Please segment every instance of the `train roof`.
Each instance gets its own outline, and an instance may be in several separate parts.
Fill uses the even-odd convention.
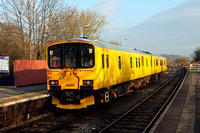
[[[72,39],[68,39],[67,41],[84,41],[89,42],[95,45],[96,46],[104,48],[107,48],[117,50],[129,52],[136,53],[140,54],[149,55],[160,57],[163,57],[160,55],[156,55],[149,52],[138,50],[134,49],[121,46],[111,44],[103,42],[101,42],[97,40],[93,40],[86,38],[76,38]]]

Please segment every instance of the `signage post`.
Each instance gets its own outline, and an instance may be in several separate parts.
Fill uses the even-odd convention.
[[[0,80],[0,85],[4,85],[5,86],[11,83],[12,85],[13,83],[11,82],[15,81],[13,79],[13,75],[11,74],[10,76],[9,71],[9,56],[0,56],[0,77],[1,75]]]

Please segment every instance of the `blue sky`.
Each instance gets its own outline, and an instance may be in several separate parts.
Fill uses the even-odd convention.
[[[98,13],[106,16],[108,21],[109,21],[109,26],[113,26],[113,27],[117,26],[121,27],[126,26],[132,26],[136,25],[149,18],[161,12],[177,6],[187,1],[188,0],[70,0],[66,2],[71,6],[75,6],[79,9],[88,9],[96,11]]]
[[[67,2],[69,6],[76,6],[79,10],[88,9],[94,11],[102,15],[106,16],[109,23],[104,29],[103,33],[101,35],[101,39],[107,42],[116,41],[122,44],[124,42],[126,47],[134,48],[143,50],[151,52],[157,54],[175,54],[185,56],[189,56],[193,54],[195,49],[200,46],[200,0],[73,0],[69,1],[69,0],[65,2]],[[128,40],[124,41],[125,38],[128,38]]]

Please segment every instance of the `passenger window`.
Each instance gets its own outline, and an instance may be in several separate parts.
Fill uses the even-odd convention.
[[[140,67],[140,58],[138,58],[139,62],[139,69]]]
[[[158,66],[158,59],[156,59],[156,66]]]
[[[118,59],[119,57],[119,69],[121,69],[121,57],[119,55]]]
[[[136,57],[136,68],[138,68],[138,64],[137,59]]]
[[[106,55],[107,68],[109,68],[109,55]]]
[[[148,59],[146,57],[146,65],[148,68]]]
[[[104,68],[104,54],[102,54],[102,68]]]
[[[144,66],[144,57],[142,56],[141,58],[142,66]]]
[[[132,57],[130,57],[130,63],[132,69]]]
[[[163,66],[163,60],[160,60],[160,66]]]

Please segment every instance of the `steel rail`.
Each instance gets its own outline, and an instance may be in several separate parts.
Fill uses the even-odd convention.
[[[173,91],[167,100],[155,116],[144,130],[143,133],[145,133],[149,132],[151,128],[152,128],[155,123],[159,118],[162,113],[166,108],[170,102],[173,98],[179,88],[181,88],[182,85],[184,80],[185,80],[186,76],[187,73],[185,69],[183,70],[184,72],[181,78]]]
[[[113,125],[119,121],[124,117],[134,110],[135,109],[140,105],[144,103],[146,101],[151,97],[154,95],[160,90],[164,87],[171,81],[176,77],[180,70],[179,70],[171,77],[173,78],[171,78],[167,81],[160,87],[158,89],[148,96],[143,100],[139,103],[133,107],[128,111],[116,119],[105,127],[99,131],[97,132],[100,133],[104,132],[108,129]]]
[[[45,131],[42,132],[45,133],[50,133],[56,131],[60,129],[64,126],[68,125],[74,121],[75,121],[85,116],[83,115],[75,115],[74,117],[70,119],[65,122],[63,122],[63,123],[56,126]]]

